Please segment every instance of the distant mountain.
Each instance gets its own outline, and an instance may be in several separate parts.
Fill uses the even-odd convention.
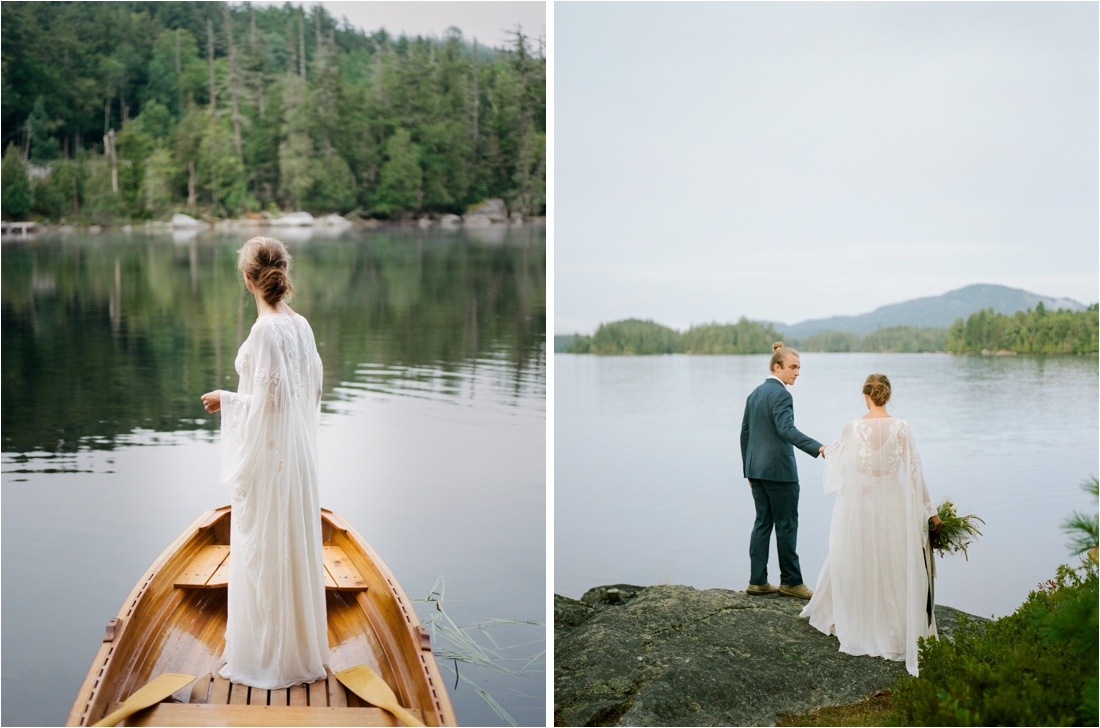
[[[838,316],[804,321],[793,325],[774,323],[774,329],[780,334],[796,339],[827,331],[839,331],[865,335],[884,327],[903,325],[922,327],[948,327],[958,318],[964,318],[980,310],[992,307],[996,313],[1011,314],[1034,307],[1041,301],[1048,310],[1067,309],[1078,311],[1086,309],[1084,304],[1068,298],[1054,298],[999,285],[975,284],[937,296],[920,298],[881,307],[869,313],[855,316]]]

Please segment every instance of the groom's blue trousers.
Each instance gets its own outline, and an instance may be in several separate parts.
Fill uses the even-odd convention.
[[[803,583],[796,547],[798,522],[799,483],[750,479],[756,510],[756,518],[750,541],[750,559],[751,565],[750,584],[761,585],[767,583],[767,567],[771,534],[774,526],[782,585],[795,586]]]

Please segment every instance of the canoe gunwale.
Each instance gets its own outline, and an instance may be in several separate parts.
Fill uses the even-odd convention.
[[[105,715],[113,697],[131,692],[138,686],[119,683],[137,680],[133,660],[141,660],[149,638],[164,628],[167,620],[185,597],[186,590],[174,587],[175,572],[182,570],[197,550],[216,542],[228,543],[231,506],[224,506],[203,513],[166,547],[133,587],[113,620],[113,639],[109,629],[98,649],[66,720],[66,725],[75,726],[87,725]],[[384,648],[397,683],[397,694],[406,706],[421,709],[428,725],[456,725],[456,717],[438,667],[411,603],[389,569],[365,539],[339,515],[327,509],[321,509],[322,525],[325,541],[344,546],[351,561],[364,577],[372,572],[374,586],[359,592],[341,592],[354,599],[370,624],[376,625],[372,632]],[[387,614],[400,614],[406,629],[406,635],[400,634],[396,624]],[[133,635],[134,623],[141,629]],[[379,577],[387,588],[380,588]]]

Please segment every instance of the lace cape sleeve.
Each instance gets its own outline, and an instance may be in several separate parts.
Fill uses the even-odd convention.
[[[244,495],[255,478],[281,471],[280,451],[287,432],[286,424],[288,393],[288,380],[282,342],[277,328],[261,319],[254,325],[247,342],[239,371],[240,377],[238,392],[224,392],[222,396],[222,457],[221,482],[238,495]]]
[[[917,504],[919,509],[923,509],[924,519],[930,518],[938,512],[932,502],[924,476],[922,463],[911,431],[907,423],[903,422],[903,427],[899,435],[902,439],[905,469],[907,474],[907,481],[912,491],[914,500]]]
[[[845,462],[852,447],[852,441],[855,436],[853,423],[849,422],[845,425],[839,438],[826,447],[824,454],[824,495],[830,495],[838,492],[843,489],[846,473],[848,469]]]

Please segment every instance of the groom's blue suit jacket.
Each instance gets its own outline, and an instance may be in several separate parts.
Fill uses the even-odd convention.
[[[740,438],[744,477],[751,480],[758,479],[785,482],[798,482],[798,477],[793,448],[797,447],[813,457],[818,456],[821,443],[800,432],[794,425],[793,400],[786,388],[779,380],[769,377],[751,393],[747,399]]]

